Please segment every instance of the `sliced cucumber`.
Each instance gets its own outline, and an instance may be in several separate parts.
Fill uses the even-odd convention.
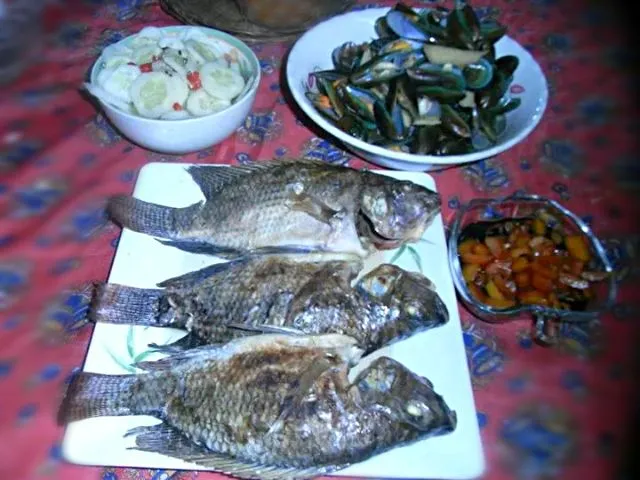
[[[131,56],[119,55],[113,55],[104,59],[103,64],[103,69],[110,70],[115,70],[118,66],[127,64],[133,61]]]
[[[84,85],[86,89],[89,93],[103,102],[110,104],[128,113],[133,113],[133,111],[130,104],[108,93],[104,89],[97,85],[89,83],[85,83]]]
[[[137,66],[129,65],[119,65],[101,84],[102,88],[110,94],[118,98],[127,103],[131,101],[130,92],[131,85],[141,74],[140,70]]]
[[[223,56],[222,50],[218,48],[214,45],[194,40],[190,40],[189,43],[191,47],[195,50],[208,62],[213,61]]]
[[[98,74],[96,78],[96,82],[95,83],[102,88],[109,78],[114,71],[115,70],[112,70],[102,69]]]
[[[160,56],[161,50],[157,45],[150,45],[148,46],[144,46],[136,50],[133,55],[133,60],[136,64],[140,65],[152,62],[154,57]]]
[[[174,102],[172,92],[175,86],[171,77],[164,73],[158,72],[142,73],[131,85],[130,94],[131,98],[136,109],[141,116],[148,118],[158,118],[163,114],[171,110]]]
[[[187,41],[185,45],[186,45],[186,49],[189,55],[189,60],[199,65],[206,63],[205,59],[198,51],[194,46],[195,42],[191,41]]]
[[[209,95],[224,100],[230,101],[242,91],[245,85],[245,81],[240,74],[229,68],[225,68],[218,62],[213,63],[207,63],[200,68],[200,75],[203,87]]]
[[[188,72],[185,66],[184,60],[180,57],[176,55],[168,55],[163,55],[163,60],[172,70],[178,74],[181,78],[186,80],[186,77]]]
[[[118,45],[112,44],[104,48],[102,52],[102,56],[105,60],[112,56],[130,56],[133,54],[133,50],[130,48],[122,45]]]
[[[152,45],[157,47],[157,44],[162,37],[162,33],[160,29],[156,27],[151,26],[145,27],[130,41],[131,48],[138,48]]]
[[[195,116],[204,116],[218,112],[230,106],[230,101],[224,100],[211,96],[203,89],[199,89],[190,93],[186,103],[186,108],[188,112]]]
[[[187,82],[178,76],[176,75],[171,77],[170,78],[171,82],[171,86],[170,95],[172,102],[172,106],[177,103],[184,107],[186,101],[189,94],[189,88]]]
[[[179,38],[175,37],[162,37],[158,42],[158,46],[161,48],[169,48],[177,50],[181,50],[185,48],[184,43]]]

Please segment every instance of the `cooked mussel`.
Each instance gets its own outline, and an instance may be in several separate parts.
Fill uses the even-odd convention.
[[[472,90],[478,90],[484,88],[489,84],[493,77],[494,68],[491,62],[484,58],[482,58],[478,61],[467,65],[462,69],[462,75],[468,88]]]
[[[332,59],[334,66],[339,72],[350,73],[352,72],[360,66],[363,55],[368,48],[368,44],[356,44],[352,42],[347,42],[333,50],[332,55]]]
[[[451,10],[440,6],[418,9],[399,3],[375,21],[376,40],[360,44],[349,42],[334,48],[332,55],[334,69],[314,73],[317,91],[308,93],[308,97],[316,109],[343,131],[368,143],[395,151],[426,155],[455,155],[492,147],[505,130],[507,114],[520,106],[521,100],[510,96],[509,89],[519,64],[518,57],[507,55],[497,58],[495,43],[506,34],[506,28],[494,19],[480,19],[470,4],[457,1]]]

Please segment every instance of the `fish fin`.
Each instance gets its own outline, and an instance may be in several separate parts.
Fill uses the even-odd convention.
[[[231,323],[227,325],[227,328],[234,329],[260,334],[272,334],[295,335],[305,335],[305,332],[301,331],[301,330],[289,327],[270,325],[248,325],[236,323]]]
[[[221,190],[226,186],[240,178],[262,171],[267,171],[274,168],[279,168],[284,166],[307,165],[311,165],[320,166],[325,169],[333,166],[321,161],[301,159],[275,159],[270,161],[256,162],[242,165],[226,166],[202,165],[195,165],[187,168],[187,171],[198,186],[207,200],[211,199]]]
[[[147,345],[153,350],[161,353],[172,354],[180,353],[187,350],[207,345],[202,339],[192,332],[191,332],[176,341],[165,345],[159,345],[154,343]]]
[[[232,183],[238,179],[260,170],[264,170],[263,164],[255,164],[257,165],[219,166],[200,165],[188,167],[187,171],[198,186],[207,200],[211,199],[228,184]]]
[[[107,213],[111,219],[122,227],[141,233],[164,238],[179,238],[187,229],[194,216],[202,208],[202,201],[183,208],[175,208],[151,203],[126,195],[118,195],[110,198],[107,205]]]
[[[295,411],[299,409],[305,398],[309,393],[317,379],[328,370],[335,368],[335,364],[330,361],[332,354],[328,354],[320,361],[313,362],[302,374],[297,385],[282,401],[282,408],[280,414],[268,431],[266,435],[271,435],[281,430],[287,418]]]
[[[211,357],[211,352],[219,349],[225,344],[209,344],[188,349],[180,349],[180,347],[173,349],[175,353],[172,353],[168,356],[158,360],[137,362],[131,366],[147,371],[166,371],[174,368],[185,362],[200,358],[206,359]],[[167,352],[172,350],[169,343]],[[161,352],[163,346],[159,346]],[[174,343],[179,343],[181,339]]]
[[[247,352],[271,351],[275,343],[284,346],[312,348],[325,350],[329,355],[337,355],[353,363],[359,359],[362,351],[357,344],[356,340],[349,336],[338,334],[312,335],[300,335],[265,334],[239,337],[225,343],[205,345],[180,352],[158,360],[135,363],[134,367],[149,371],[160,371],[175,368],[186,362],[194,360],[200,362],[214,360],[225,360]]]
[[[161,322],[160,317],[163,312],[160,304],[160,300],[164,294],[163,290],[136,288],[118,284],[104,283],[96,287],[89,315],[92,321],[97,322],[138,325],[159,326]],[[166,305],[166,312],[170,307]]]
[[[251,257],[270,255],[301,254],[324,252],[323,248],[294,245],[272,246],[261,247],[250,250],[242,250],[229,247],[224,247],[198,241],[182,240],[166,240],[156,239],[164,245],[174,247],[190,253],[211,255],[225,259],[241,262]]]
[[[157,284],[158,287],[171,289],[175,290],[188,289],[196,286],[208,278],[215,275],[226,271],[242,263],[246,263],[249,259],[242,257],[226,262],[217,263],[183,275],[170,278]]]
[[[57,418],[60,425],[87,418],[102,416],[113,416],[132,415],[132,410],[126,403],[127,393],[137,380],[137,375],[107,375],[83,372],[79,372],[73,378],[67,389],[63,400],[59,409]]]
[[[178,430],[166,424],[162,423],[154,426],[137,427],[127,432],[126,436],[136,435],[136,446],[129,449],[163,454],[202,466],[218,472],[244,479],[281,480],[303,480],[326,474],[342,468],[346,468],[347,465],[323,467],[300,468],[271,466],[253,462],[246,462],[236,458],[214,452],[203,446],[197,445]]]
[[[167,240],[155,239],[164,245],[180,249],[188,253],[203,254],[215,256],[226,259],[231,258],[237,258],[243,254],[242,250],[226,247],[217,246],[209,243],[192,240]]]
[[[341,221],[345,214],[344,210],[336,210],[330,207],[323,201],[305,193],[304,192],[300,193],[291,192],[291,196],[288,200],[288,205],[291,210],[299,211],[307,214],[319,221],[331,225]]]

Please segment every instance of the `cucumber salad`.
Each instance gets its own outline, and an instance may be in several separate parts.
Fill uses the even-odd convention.
[[[94,82],[84,85],[92,95],[126,112],[152,119],[176,120],[204,116],[224,110],[249,89],[251,82],[248,74],[244,74],[237,50],[226,51],[219,42],[197,29],[190,29],[178,36],[165,34],[158,27],[145,27],[125,45],[110,45],[103,51],[101,68]]]

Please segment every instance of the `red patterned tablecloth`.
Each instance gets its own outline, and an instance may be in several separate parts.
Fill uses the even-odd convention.
[[[562,325],[560,345],[549,350],[532,344],[527,318],[496,327],[480,322],[461,308],[468,359],[474,382],[479,423],[489,464],[487,479],[559,477],[565,479],[616,479],[624,449],[631,448],[638,354],[638,270],[635,258],[638,247],[638,197],[640,160],[637,153],[638,122],[632,50],[625,42],[624,17],[606,2],[583,0],[477,0],[482,13],[495,15],[510,28],[510,35],[532,52],[547,75],[551,93],[548,109],[540,125],[524,142],[496,157],[464,167],[433,174],[443,196],[445,221],[464,202],[479,196],[500,196],[519,190],[546,195],[565,204],[587,220],[604,240],[625,282],[613,312],[590,325]],[[138,148],[119,136],[77,91],[82,79],[101,48],[147,25],[177,24],[153,2],[140,0],[49,1],[45,24],[47,32],[40,61],[0,95],[0,479],[211,479],[222,477],[208,473],[77,467],[61,460],[61,430],[53,421],[64,383],[82,363],[92,328],[85,324],[87,282],[106,279],[120,231],[106,220],[103,209],[107,195],[131,192],[139,168],[150,161],[221,163],[238,163],[292,155],[359,167],[365,163],[311,132],[297,120],[282,91],[280,71],[287,44],[258,45],[253,48],[260,59],[263,78],[253,111],[235,135],[217,147],[181,157],[161,155]],[[440,1],[409,2],[429,5]]]

